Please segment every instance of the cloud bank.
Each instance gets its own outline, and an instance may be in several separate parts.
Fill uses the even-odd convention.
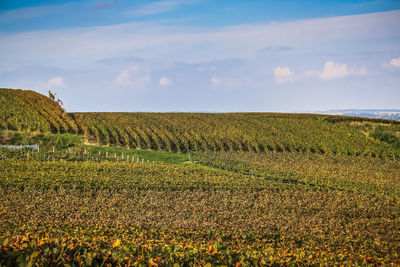
[[[368,73],[365,67],[349,69],[347,65],[345,64],[338,63],[331,61],[327,61],[324,66],[324,69],[320,75],[321,79],[331,79],[342,78],[350,76],[364,76],[368,74]]]

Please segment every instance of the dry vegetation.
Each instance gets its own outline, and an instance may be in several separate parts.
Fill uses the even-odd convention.
[[[61,263],[97,263],[162,265],[177,263],[194,264],[261,265],[286,262],[309,263],[398,263],[398,252],[400,248],[400,204],[398,196],[322,188],[303,184],[294,184],[264,179],[255,176],[170,164],[154,163],[49,161],[25,161],[21,158],[17,160],[9,159],[0,161],[0,195],[3,200],[0,207],[1,238],[3,263],[21,261],[26,261],[40,264]]]

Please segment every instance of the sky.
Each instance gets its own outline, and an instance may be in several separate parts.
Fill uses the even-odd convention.
[[[91,0],[81,1],[59,0],[0,0],[0,88],[30,89],[45,94],[50,90],[60,98],[69,112],[88,111],[201,112],[302,112],[338,109],[400,109],[400,0],[332,0],[328,1],[296,0],[266,1],[206,0]]]

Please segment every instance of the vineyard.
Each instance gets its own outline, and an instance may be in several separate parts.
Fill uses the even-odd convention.
[[[43,132],[56,134],[63,133],[81,134],[87,144],[113,146],[137,149],[147,149],[174,152],[203,151],[303,152],[309,152],[319,154],[360,155],[376,157],[400,157],[400,122],[385,120],[309,114],[257,113],[234,113],[220,114],[196,113],[66,113],[58,103],[38,93],[31,91],[4,89],[0,89],[0,131],[23,131],[32,133]]]
[[[220,152],[216,153],[204,152],[196,153],[193,156],[198,163],[234,172],[287,182],[287,183],[300,184],[328,189],[339,190],[344,190],[352,192],[383,194],[400,196],[400,167],[399,160],[395,159],[385,159],[366,157],[335,155],[322,155],[307,153],[276,153]]]
[[[375,119],[306,114],[252,113],[66,113],[58,102],[32,91],[0,89],[0,145],[0,180],[0,266],[236,266],[307,265],[400,265],[400,122]]]
[[[3,150],[0,162],[0,194],[2,201],[0,208],[0,263],[10,265],[27,262],[39,265],[55,264],[98,265],[102,264],[162,266],[167,265],[224,265],[239,266],[285,264],[295,263],[302,264],[398,264],[400,245],[400,212],[399,185],[394,183],[391,194],[376,192],[357,192],[349,189],[316,187],[309,184],[297,184],[229,171],[157,162],[133,162],[121,157],[117,160],[87,155],[84,161],[78,152],[55,152],[57,157],[46,151],[48,158],[35,159],[26,156],[29,151],[13,151]],[[387,166],[397,169],[383,171],[382,180],[398,178],[399,163],[394,161]],[[364,163],[357,169],[361,171],[367,166],[371,166],[364,173],[373,174],[377,167]],[[354,169],[348,176],[350,181],[359,179]],[[226,160],[227,156],[218,154],[213,161],[217,158]]]
[[[0,89],[0,129],[3,129],[19,131],[25,130],[32,131],[47,132],[60,133],[69,132],[74,133],[78,130],[76,124],[72,118],[62,109],[58,103],[36,92],[24,90]]]
[[[318,115],[300,114],[256,113],[211,114],[181,113],[73,113],[76,123],[87,142],[103,145],[113,145],[134,148],[182,152],[193,151],[247,151],[262,152],[266,151],[287,152],[307,152],[323,154],[361,155],[399,157],[399,148],[389,143],[371,137],[370,133],[377,124],[395,133],[400,133],[400,124],[394,121],[390,121],[354,118],[331,117]]]

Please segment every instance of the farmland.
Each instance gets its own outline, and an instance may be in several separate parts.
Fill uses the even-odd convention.
[[[133,148],[147,149],[182,152],[193,151],[245,151],[262,152],[266,151],[287,152],[307,152],[322,154],[327,153],[349,155],[398,156],[398,147],[390,143],[374,139],[370,135],[377,125],[391,132],[400,132],[400,123],[392,121],[339,117],[334,117],[306,114],[249,113],[206,114],[185,113],[73,113],[76,122],[85,139],[89,142],[104,145],[114,145]]]
[[[375,157],[400,157],[399,151],[400,147],[399,135],[400,131],[400,122],[388,120],[309,114],[259,113],[222,113],[218,114],[206,113],[118,113],[114,112],[104,113],[99,112],[73,113],[68,113],[56,102],[38,93],[31,91],[4,89],[0,89],[0,131],[21,131],[30,133],[77,134],[82,137],[84,142],[90,144],[173,152],[202,151],[245,151],[262,152],[267,151],[284,152],[309,152],[319,154],[363,155]]]
[[[14,150],[0,149],[0,264],[67,265],[204,266],[218,265],[241,266],[288,264],[359,264],[400,264],[400,171],[399,124],[392,121],[306,114],[250,113],[214,114],[184,113],[67,113],[51,100],[41,95],[33,102],[34,93],[27,91],[0,90],[3,103],[0,107],[2,143],[25,144],[40,143],[40,151],[26,149]]]
[[[53,262],[64,263],[124,263],[165,264],[169,263],[214,264],[267,264],[288,262],[307,263],[325,262],[360,263],[396,263],[400,244],[399,197],[383,194],[359,193],[272,181],[253,176],[187,166],[181,164],[77,161],[28,161],[9,159],[0,161],[1,196],[3,200],[1,208],[2,240],[3,257],[8,256],[10,260],[27,259],[40,264]]]

